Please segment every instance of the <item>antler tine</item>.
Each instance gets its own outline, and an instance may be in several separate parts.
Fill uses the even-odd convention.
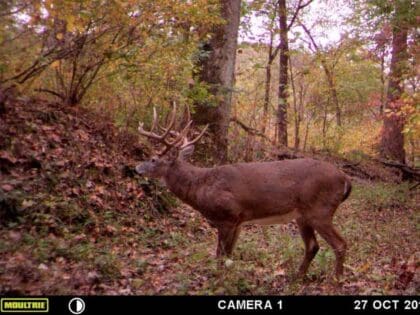
[[[161,156],[168,152],[172,147],[170,146],[164,146],[166,147],[162,150],[155,153],[159,156]]]
[[[158,135],[152,132],[151,132],[144,130],[144,124],[143,122],[139,122],[138,130],[141,135],[158,140],[162,140],[161,136]]]
[[[186,112],[188,121],[184,128],[179,132],[171,129],[175,126],[176,116],[176,104],[177,103],[173,102],[173,108],[169,124],[165,127],[160,126],[157,113],[156,108],[153,108],[153,119],[152,126],[150,131],[145,131],[143,122],[139,122],[138,132],[142,135],[154,139],[164,144],[165,148],[156,154],[163,155],[168,152],[171,148],[176,147],[179,149],[182,149],[197,142],[204,134],[209,126],[207,124],[204,129],[193,140],[189,141],[187,137],[188,133],[193,122],[190,118],[190,111],[188,105],[186,108]],[[164,132],[161,136],[153,131],[157,128],[160,128]]]
[[[189,107],[190,106],[186,105],[186,109],[187,117],[186,121],[190,121],[191,120],[191,116]]]
[[[181,145],[180,147],[179,145],[182,141],[183,143],[188,142],[188,141],[186,136],[189,130],[191,125],[194,121],[190,120],[180,133],[179,133],[175,131],[171,131],[172,134],[176,136],[176,137],[173,141],[168,143],[169,145],[166,146],[163,150],[158,153],[158,155],[163,155],[167,152],[173,147],[177,147],[182,150],[183,146]],[[194,139],[194,142],[198,141],[198,139]],[[188,143],[187,146],[190,144],[192,143]]]
[[[191,119],[186,126],[185,126],[181,132],[179,132],[172,130],[170,131],[170,135],[174,136],[176,138],[172,141],[168,141],[168,145],[173,146],[178,146],[180,143],[186,136],[189,130],[191,125],[193,122]]]
[[[173,109],[170,122],[166,128],[164,128],[160,127],[164,130],[165,130],[164,135],[163,133],[162,138],[165,139],[170,133],[172,128],[173,128],[176,118],[176,103],[175,101],[171,104],[173,104]]]
[[[209,127],[208,123],[203,129],[198,136],[196,136],[193,140],[189,140],[185,137],[184,136],[183,143],[180,147],[180,149],[184,149],[186,147],[195,143],[200,140],[200,139],[204,134],[208,128]],[[191,120],[190,122],[192,122]]]
[[[158,117],[157,112],[155,107],[153,107],[153,121],[151,129],[151,132],[153,132],[158,125]]]
[[[173,106],[173,110],[170,123],[169,124],[167,128],[163,128],[159,126],[158,121],[158,117],[157,112],[155,108],[153,110],[153,121],[151,129],[151,131],[146,131],[144,128],[144,123],[139,121],[139,125],[138,130],[140,134],[153,139],[157,140],[161,142],[166,146],[173,146],[173,143],[166,140],[166,137],[172,132],[172,128],[175,122],[176,116],[176,105],[174,101]],[[158,126],[164,130],[164,134],[160,135],[157,134],[153,132]]]
[[[193,122],[191,119],[179,134],[178,132],[176,138],[173,142],[172,141],[173,145],[179,145],[181,141],[183,141],[186,137],[189,130]]]

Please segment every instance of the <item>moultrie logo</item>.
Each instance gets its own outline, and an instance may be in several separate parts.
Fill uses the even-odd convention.
[[[0,313],[11,313],[16,312],[23,313],[21,312],[40,313],[49,312],[49,298],[1,298],[0,303]]]

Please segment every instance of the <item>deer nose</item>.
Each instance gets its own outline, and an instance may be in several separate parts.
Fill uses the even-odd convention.
[[[135,167],[135,171],[140,175],[143,175],[144,174],[144,170],[142,169],[142,165],[140,164]]]

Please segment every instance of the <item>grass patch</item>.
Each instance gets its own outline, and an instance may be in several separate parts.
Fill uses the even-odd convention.
[[[353,203],[356,207],[361,208],[374,210],[397,209],[407,209],[413,203],[413,196],[409,189],[410,187],[409,183],[402,183],[397,185],[395,184],[378,182],[380,183],[361,185],[355,185],[352,194]]]

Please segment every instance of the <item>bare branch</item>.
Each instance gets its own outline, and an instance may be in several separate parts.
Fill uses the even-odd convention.
[[[22,11],[30,5],[27,3],[26,3],[24,4],[20,7],[18,8],[14,11],[7,12],[3,13],[0,14],[0,17],[4,17],[9,15],[13,15],[18,13]]]
[[[298,6],[297,7],[290,22],[287,27],[287,30],[290,30],[294,23],[300,11],[306,7],[314,1],[312,0],[308,0],[306,3],[302,4],[302,0],[299,0]]]
[[[320,52],[319,51],[319,47],[316,43],[312,35],[309,30],[303,23],[299,21],[300,26],[301,26],[309,38],[316,51]]]
[[[66,98],[61,94],[60,93],[47,89],[42,88],[38,88],[34,90],[37,92],[40,92],[47,93],[51,94],[61,99],[62,100],[63,100]]]
[[[267,140],[271,143],[273,144],[273,141],[263,133],[260,131],[248,126],[236,117],[232,117],[231,116],[230,121],[235,123],[239,125],[243,130],[250,134],[254,136],[258,136],[263,138]]]

